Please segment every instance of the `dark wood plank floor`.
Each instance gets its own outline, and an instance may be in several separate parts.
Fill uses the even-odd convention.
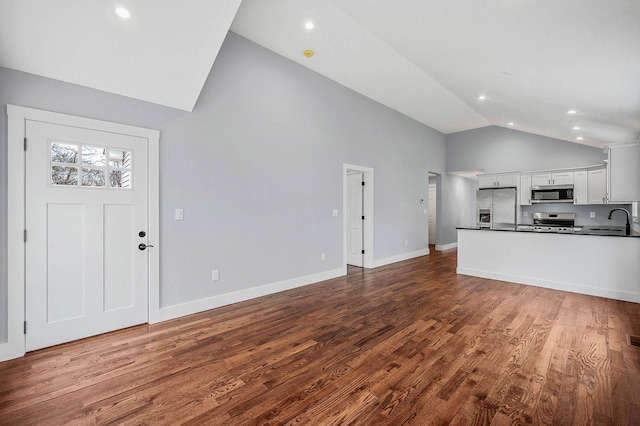
[[[367,425],[490,424],[619,425],[640,424],[640,349],[626,345],[626,333],[640,335],[640,305],[546,289],[455,275],[456,250],[431,255],[371,270],[350,268],[348,276],[151,326],[144,325],[27,354],[24,358],[0,363],[0,423],[20,425],[42,424],[170,424],[217,425],[352,424]]]

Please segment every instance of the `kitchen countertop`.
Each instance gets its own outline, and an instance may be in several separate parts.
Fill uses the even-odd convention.
[[[625,235],[625,226],[601,226],[597,225],[591,226],[576,226],[576,228],[580,228],[580,230],[572,231],[543,231],[545,232],[530,229],[531,225],[525,224],[521,224],[516,227],[510,228],[504,228],[494,229],[474,227],[457,227],[457,229],[489,231],[504,232],[520,232],[542,234],[554,234],[577,235],[606,236],[621,237],[640,238],[640,233],[632,229],[631,231],[631,235]]]
[[[617,236],[611,236],[604,231],[605,227],[600,226],[594,231],[592,227],[574,235],[594,235],[590,237],[574,237],[545,232],[507,230],[503,231],[478,231],[475,227],[458,229],[458,262],[457,273],[496,280],[505,281],[626,301],[640,304],[640,288],[637,283],[640,272],[640,239],[636,233],[631,237],[624,238],[624,232],[615,231]]]

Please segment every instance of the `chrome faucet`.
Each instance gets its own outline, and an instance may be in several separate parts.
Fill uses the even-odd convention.
[[[626,214],[626,235],[630,235],[630,215],[629,211],[623,208],[616,208],[612,210],[611,210],[609,214],[608,219],[611,220],[613,212],[618,211],[616,210],[624,211]]]

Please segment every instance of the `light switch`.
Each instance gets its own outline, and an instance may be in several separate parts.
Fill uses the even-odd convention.
[[[175,209],[175,219],[176,221],[180,221],[183,220],[184,216],[183,213],[183,209]]]
[[[596,216],[595,212],[590,212],[590,218],[595,218]]]
[[[338,215],[338,211],[337,209],[333,209],[332,211],[332,215],[333,217],[337,217]]]

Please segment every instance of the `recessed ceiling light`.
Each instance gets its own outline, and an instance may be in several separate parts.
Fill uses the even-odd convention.
[[[573,115],[577,113],[577,111],[575,110],[569,110],[568,109],[567,114]]]
[[[581,141],[583,140],[583,137],[579,136],[576,138],[576,140]]]
[[[314,28],[314,23],[310,21],[307,21],[305,24],[305,28],[310,30]]]
[[[485,95],[480,95],[478,98],[478,100],[483,101],[487,98],[486,97]]]
[[[510,126],[514,126],[514,122],[509,122],[508,125]]]
[[[575,130],[579,130],[582,128],[578,126],[575,126],[571,129]]]
[[[126,7],[122,6],[119,6],[115,8],[115,12],[120,18],[125,19],[129,19],[132,15],[130,10]]]

